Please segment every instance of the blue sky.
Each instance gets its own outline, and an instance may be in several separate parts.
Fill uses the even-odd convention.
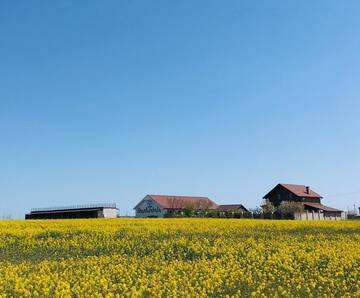
[[[242,203],[249,208],[259,205],[264,194],[278,182],[298,183],[309,185],[324,196],[323,204],[344,209],[360,202],[360,17],[360,1],[200,1],[1,1],[0,8],[0,215],[7,214],[19,219],[32,207],[104,202],[117,202],[121,214],[131,214],[133,206],[148,193],[161,194],[206,195],[220,203]]]

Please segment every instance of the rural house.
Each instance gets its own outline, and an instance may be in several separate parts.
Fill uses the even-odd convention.
[[[292,184],[284,184],[282,183],[277,185],[268,193],[263,197],[264,201],[272,203],[276,207],[280,206],[281,202],[297,202],[302,204],[306,215],[299,213],[300,219],[306,219],[300,216],[304,216],[308,219],[342,219],[344,214],[342,210],[339,210],[322,204],[321,202],[322,196],[311,189],[309,186]],[[312,215],[316,213],[315,217]],[[309,212],[311,215],[309,218]]]
[[[135,217],[161,217],[172,216],[178,214],[184,214],[190,210],[196,213],[200,213],[205,212],[209,210],[216,210],[219,206],[207,197],[180,196],[164,195],[146,195],[134,208],[136,213]]]

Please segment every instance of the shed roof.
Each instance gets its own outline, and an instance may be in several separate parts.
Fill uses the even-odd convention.
[[[83,210],[92,210],[99,209],[99,210],[107,208],[108,209],[118,209],[115,203],[101,203],[99,204],[88,204],[76,205],[56,207],[36,208],[31,208],[31,213],[40,212],[44,212],[63,211],[67,211],[76,210],[74,211]]]
[[[186,208],[190,206],[195,209],[205,209],[203,208],[212,209],[217,209],[218,205],[207,197],[184,196],[164,195],[147,195],[150,197],[160,206],[165,209],[182,209]]]
[[[337,209],[323,205],[319,203],[306,202],[302,203],[306,206],[312,207],[317,209],[319,210],[331,212],[342,212],[342,210]]]
[[[217,209],[217,210],[222,211],[235,211],[240,209],[244,209],[245,211],[249,211],[241,204],[226,204],[224,205],[219,205]]]

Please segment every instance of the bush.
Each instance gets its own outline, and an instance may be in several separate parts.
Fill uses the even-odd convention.
[[[278,208],[278,211],[285,214],[292,214],[296,212],[304,212],[304,206],[302,203],[298,202],[282,202]]]
[[[267,201],[262,205],[261,204],[261,208],[264,213],[272,213],[276,211],[276,208],[271,202]]]

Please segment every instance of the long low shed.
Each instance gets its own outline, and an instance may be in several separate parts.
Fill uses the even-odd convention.
[[[31,212],[25,215],[25,219],[64,219],[87,218],[116,218],[118,213],[118,209],[115,204],[90,204],[88,205],[81,205],[60,207],[44,208],[35,208],[31,209]]]

